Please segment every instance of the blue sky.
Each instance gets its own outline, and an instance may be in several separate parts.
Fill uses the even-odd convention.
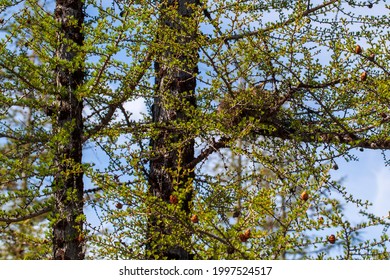
[[[371,208],[372,212],[379,216],[385,216],[389,215],[390,207],[390,167],[385,165],[385,161],[381,150],[374,150],[366,149],[362,152],[357,149],[351,152],[359,159],[356,161],[351,161],[347,162],[341,158],[336,161],[340,169],[331,172],[333,179],[338,180],[343,179],[343,185],[348,188],[346,189],[357,198],[368,200],[373,204]],[[146,107],[142,99],[138,99],[138,100],[126,103],[125,107],[133,112],[132,118],[139,119],[142,113],[146,113]],[[390,158],[390,151],[384,153]],[[354,215],[354,209],[351,209],[350,214]]]
[[[336,161],[340,169],[331,172],[333,179],[337,180],[342,179],[342,185],[346,187],[348,192],[354,195],[354,197],[369,201],[373,204],[369,211],[381,217],[389,215],[390,207],[390,167],[385,165],[385,161],[380,150],[372,150],[366,149],[362,152],[355,150],[352,153],[360,160],[347,162],[341,158]],[[142,98],[138,100],[127,102],[124,107],[132,113],[132,119],[137,119],[141,118],[141,113],[146,111],[146,107]],[[353,205],[349,205],[346,209],[346,215],[350,218],[352,223],[360,222],[363,218],[357,214],[357,208]],[[384,7],[384,3],[373,6],[375,7],[371,9],[365,8],[358,9],[370,15],[377,15],[382,14],[387,11]],[[105,155],[94,153],[86,152],[86,162],[92,160],[98,165],[105,163]],[[369,235],[375,236],[382,231],[382,227],[376,231],[370,231]],[[313,5],[324,2],[322,1],[312,1]],[[386,154],[390,157],[390,151]],[[362,42],[362,47],[365,47]]]
[[[366,149],[362,152],[356,149],[352,153],[360,160],[347,162],[342,159],[336,160],[339,167],[338,171],[332,171],[332,177],[337,180],[343,178],[343,185],[347,187],[347,190],[355,196],[364,200],[368,200],[374,204],[371,208],[373,213],[379,216],[388,216],[390,209],[390,167],[385,165],[385,160],[380,150],[372,150]],[[137,119],[141,117],[141,113],[147,111],[143,99],[139,99],[128,103],[124,106],[133,112],[133,118]],[[375,5],[372,9],[364,8],[357,9],[369,15],[382,15],[388,11],[385,7],[385,1]],[[321,3],[324,1],[312,1],[313,5]],[[390,151],[385,154],[390,158]],[[353,215],[354,209],[351,209],[351,215]],[[364,44],[361,45],[364,49]]]
[[[360,159],[357,161],[346,162],[345,160],[338,160],[337,163],[340,168],[336,171],[332,171],[332,177],[337,180],[343,178],[343,185],[346,186],[348,191],[357,197],[368,200],[374,204],[371,208],[372,212],[379,216],[388,216],[390,209],[390,167],[385,165],[385,160],[380,150],[367,150],[367,149],[362,152],[358,151],[352,152]],[[387,156],[390,156],[390,152],[386,152]]]

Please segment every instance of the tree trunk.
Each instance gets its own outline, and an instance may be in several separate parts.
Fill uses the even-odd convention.
[[[188,170],[184,167],[194,159],[194,139],[182,132],[164,130],[164,125],[168,125],[174,122],[187,123],[191,121],[189,110],[196,108],[195,94],[198,52],[193,43],[196,38],[196,24],[193,18],[194,12],[187,5],[196,3],[196,0],[185,0],[173,1],[169,0],[163,5],[160,11],[160,18],[161,30],[158,37],[165,50],[158,55],[158,59],[155,63],[156,79],[156,93],[152,110],[153,122],[158,123],[162,128],[157,137],[151,139],[151,146],[155,155],[150,164],[150,195],[158,198],[167,203],[175,204],[178,209],[189,215],[192,196],[192,183],[194,176],[193,170]],[[162,212],[156,211],[152,214],[148,224],[148,239],[147,250],[150,258],[177,259],[191,259],[193,255],[178,244],[170,244],[165,247],[162,246],[167,235],[175,236],[176,242],[191,239],[190,235],[172,228],[169,224],[175,221],[163,222]],[[179,61],[179,66],[173,67],[172,61]],[[174,44],[179,44],[178,48],[173,47]],[[179,180],[172,177],[173,173]]]
[[[76,94],[76,90],[84,80],[83,66],[68,67],[61,64],[56,67],[56,91],[58,111],[53,122],[53,132],[61,135],[56,143],[56,154],[55,163],[58,169],[53,182],[55,202],[53,228],[53,247],[54,259],[84,259],[84,252],[83,223],[84,219],[83,210],[83,173],[81,165],[82,159],[82,137],[83,129],[82,114],[83,104]],[[58,40],[57,57],[62,61],[75,61],[76,57],[80,59],[79,52],[72,43],[78,46],[83,46],[83,37],[81,27],[84,19],[83,8],[83,0],[56,0],[55,19],[60,25],[60,29],[57,34]]]

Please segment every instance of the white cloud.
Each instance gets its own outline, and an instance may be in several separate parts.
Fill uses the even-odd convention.
[[[132,114],[131,117],[132,120],[138,120],[142,119],[142,113],[146,113],[147,110],[146,109],[145,101],[143,98],[139,98],[132,101],[124,103],[124,107],[126,111],[130,112]]]

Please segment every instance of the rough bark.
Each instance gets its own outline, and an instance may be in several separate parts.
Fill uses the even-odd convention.
[[[180,0],[178,1],[167,1],[162,6],[161,22],[162,30],[168,30],[169,32],[158,34],[160,41],[180,43],[181,47],[177,50],[170,46],[167,51],[161,53],[155,63],[156,79],[156,95],[152,109],[153,122],[160,124],[167,124],[177,121],[183,123],[188,123],[191,119],[187,109],[196,107],[195,90],[196,82],[198,50],[187,46],[196,39],[196,26],[187,23],[193,16],[193,12],[188,5],[197,2],[192,0]],[[156,156],[150,161],[150,195],[158,198],[167,203],[176,203],[179,209],[189,214],[192,194],[188,187],[194,177],[193,170],[185,169],[186,165],[194,160],[194,139],[189,138],[184,132],[161,131],[156,138],[151,139],[151,146]],[[167,223],[161,223],[162,214],[157,211],[151,215],[148,226],[148,233],[149,239],[147,247],[151,258],[178,259],[191,259],[192,255],[178,244],[162,248],[160,244],[165,235],[176,235],[178,239],[191,237],[174,232]],[[175,182],[172,176],[172,172],[179,172],[180,182]],[[179,67],[172,67],[171,62],[177,58],[180,62]],[[177,13],[177,19],[173,19],[171,13],[174,9]],[[176,193],[182,193],[181,198],[176,202]],[[172,106],[172,102],[176,102],[177,106]]]
[[[81,166],[82,156],[82,135],[83,131],[82,114],[83,104],[76,94],[76,90],[83,81],[84,77],[82,66],[77,66],[72,69],[59,64],[56,69],[57,99],[58,111],[54,119],[53,128],[55,133],[64,133],[66,136],[64,142],[62,139],[57,143],[55,163],[58,169],[53,184],[55,201],[53,233],[53,249],[54,259],[84,259],[83,240],[83,174]],[[79,46],[83,45],[83,37],[81,27],[84,19],[83,8],[83,0],[56,0],[55,19],[61,25],[57,35],[59,44],[57,51],[57,57],[62,60],[69,61],[74,61],[79,52],[72,44]],[[77,23],[70,23],[75,19]]]

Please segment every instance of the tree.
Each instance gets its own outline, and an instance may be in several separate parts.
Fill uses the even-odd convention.
[[[84,259],[85,244],[90,258],[186,259],[257,259],[304,258],[388,258],[386,229],[389,221],[366,212],[367,203],[354,197],[328,174],[339,158],[354,159],[354,149],[389,149],[388,74],[388,15],[368,16],[362,8],[383,5],[380,1],[246,1],[212,1],[208,3],[196,0],[130,1],[113,1],[107,6],[95,1],[57,1],[53,4],[41,4],[37,1],[7,2],[2,5],[3,46],[1,50],[2,105],[0,135],[5,139],[2,150],[23,146],[28,167],[20,163],[21,154],[2,156],[0,160],[8,174],[0,180],[2,188],[0,222],[5,230],[15,223],[50,213],[47,236],[41,236],[43,244],[51,243],[54,259]],[[95,165],[83,156],[83,145],[93,147],[108,158],[104,165]],[[384,226],[384,233],[380,240],[359,241],[358,233],[373,226]],[[354,225],[343,213],[343,204],[352,204],[363,213],[363,221]],[[133,118],[132,102],[140,98],[145,100],[149,110],[141,118]],[[33,127],[16,126],[19,108],[29,108]],[[84,207],[87,214],[94,210],[99,222],[85,220]],[[341,254],[331,248],[343,248]],[[28,59],[33,52],[37,60]],[[22,169],[25,184],[21,184]]]
[[[13,220],[18,221],[34,217],[51,211],[52,215],[51,221],[54,259],[83,259],[83,194],[82,147],[83,123],[82,117],[83,103],[78,91],[84,80],[83,58],[79,49],[83,44],[83,36],[81,29],[84,14],[82,1],[58,1],[56,3],[53,16],[45,16],[41,6],[33,6],[38,1],[27,1],[21,15],[13,14],[14,22],[8,26],[10,31],[27,37],[23,40],[19,37],[10,37],[9,42],[5,41],[6,45],[12,46],[15,40],[23,46],[14,46],[12,50],[4,47],[2,66],[6,74],[5,91],[5,111],[22,106],[28,106],[34,115],[31,122],[43,117],[46,121],[40,122],[44,130],[47,122],[50,128],[42,133],[37,135],[34,130],[22,129],[20,137],[16,137],[17,145],[29,145],[29,141],[35,141],[45,147],[45,159],[39,158],[40,163],[29,170],[29,175],[24,172],[15,176],[20,169],[17,157],[11,165],[11,170],[16,179],[30,180],[23,189],[21,194],[18,188],[14,195],[23,197],[23,192],[29,192],[26,200],[22,199],[16,210],[23,210],[24,218],[18,217]],[[50,185],[41,190],[40,186],[29,185],[38,178],[39,184],[44,184],[41,178],[46,176],[53,177]],[[41,196],[41,191],[45,191],[49,198],[45,199],[45,209],[38,209],[42,203],[37,198]],[[4,137],[14,139],[18,132],[10,128],[5,131]],[[28,60],[28,55],[34,52],[41,64],[37,65],[32,61]],[[32,156],[39,151],[35,148],[30,147],[26,150],[27,156]],[[41,32],[54,26],[54,32]],[[42,116],[42,112],[46,113],[47,117],[51,117],[50,122]],[[10,194],[6,191],[5,202],[9,199]],[[40,16],[44,16],[44,20],[40,22]],[[5,222],[12,222],[12,219],[6,219]],[[10,6],[17,5],[11,2]],[[31,41],[27,40],[31,35]],[[11,92],[16,94],[7,95]],[[24,93],[27,97],[23,98]]]

